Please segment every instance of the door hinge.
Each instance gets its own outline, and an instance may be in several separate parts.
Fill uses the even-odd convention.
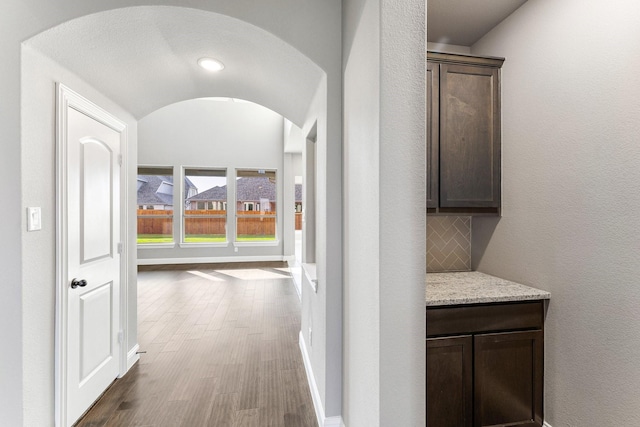
[[[123,158],[122,154],[119,154],[118,157],[118,165],[121,166],[122,166],[123,162]]]
[[[118,334],[118,343],[122,344],[124,339],[124,335],[123,331],[119,331]]]
[[[123,250],[123,245],[122,243],[118,243],[117,246],[117,252],[118,254],[122,254]]]

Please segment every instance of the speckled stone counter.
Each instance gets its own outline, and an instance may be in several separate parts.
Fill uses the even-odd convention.
[[[534,288],[485,274],[478,272],[456,272],[452,273],[426,273],[426,306],[435,306],[505,302],[550,299],[550,293]]]

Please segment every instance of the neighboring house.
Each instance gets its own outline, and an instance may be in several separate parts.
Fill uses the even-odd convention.
[[[236,181],[237,193],[236,207],[238,211],[258,211],[262,209],[264,211],[276,211],[276,185],[267,178],[255,178],[240,178]],[[186,209],[191,210],[201,209],[222,210],[226,210],[227,200],[227,186],[216,186],[193,196],[187,199],[186,205]],[[301,212],[302,200],[302,184],[295,184],[295,206],[296,212]]]
[[[302,185],[300,184],[295,184],[295,212],[297,213],[301,213],[302,211]]]
[[[276,211],[276,184],[267,177],[244,177],[236,180],[236,203],[237,211]]]
[[[169,175],[138,175],[137,180],[137,201],[138,209],[161,210],[173,210],[173,177]],[[189,179],[185,177],[185,199],[197,194],[197,188]]]
[[[201,210],[205,209],[214,210],[226,210],[227,200],[227,190],[226,186],[216,186],[193,196],[187,199],[186,204],[186,210]]]
[[[237,196],[236,205],[238,211],[276,211],[276,185],[267,178],[243,177],[236,181]],[[189,198],[186,205],[188,210],[201,209],[226,210],[227,198],[227,186],[217,186]],[[302,186],[296,183],[295,190],[295,194],[296,212],[302,204]]]

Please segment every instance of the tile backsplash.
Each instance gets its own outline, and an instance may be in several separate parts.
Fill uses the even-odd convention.
[[[434,272],[471,271],[471,216],[429,216],[427,219],[427,234],[426,238],[427,254],[427,259],[426,272]]]

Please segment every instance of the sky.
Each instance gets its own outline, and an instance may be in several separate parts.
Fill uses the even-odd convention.
[[[216,186],[222,186],[226,185],[226,181],[227,181],[226,177],[217,177],[195,176],[187,176],[193,183],[197,188],[199,194],[207,190]]]

